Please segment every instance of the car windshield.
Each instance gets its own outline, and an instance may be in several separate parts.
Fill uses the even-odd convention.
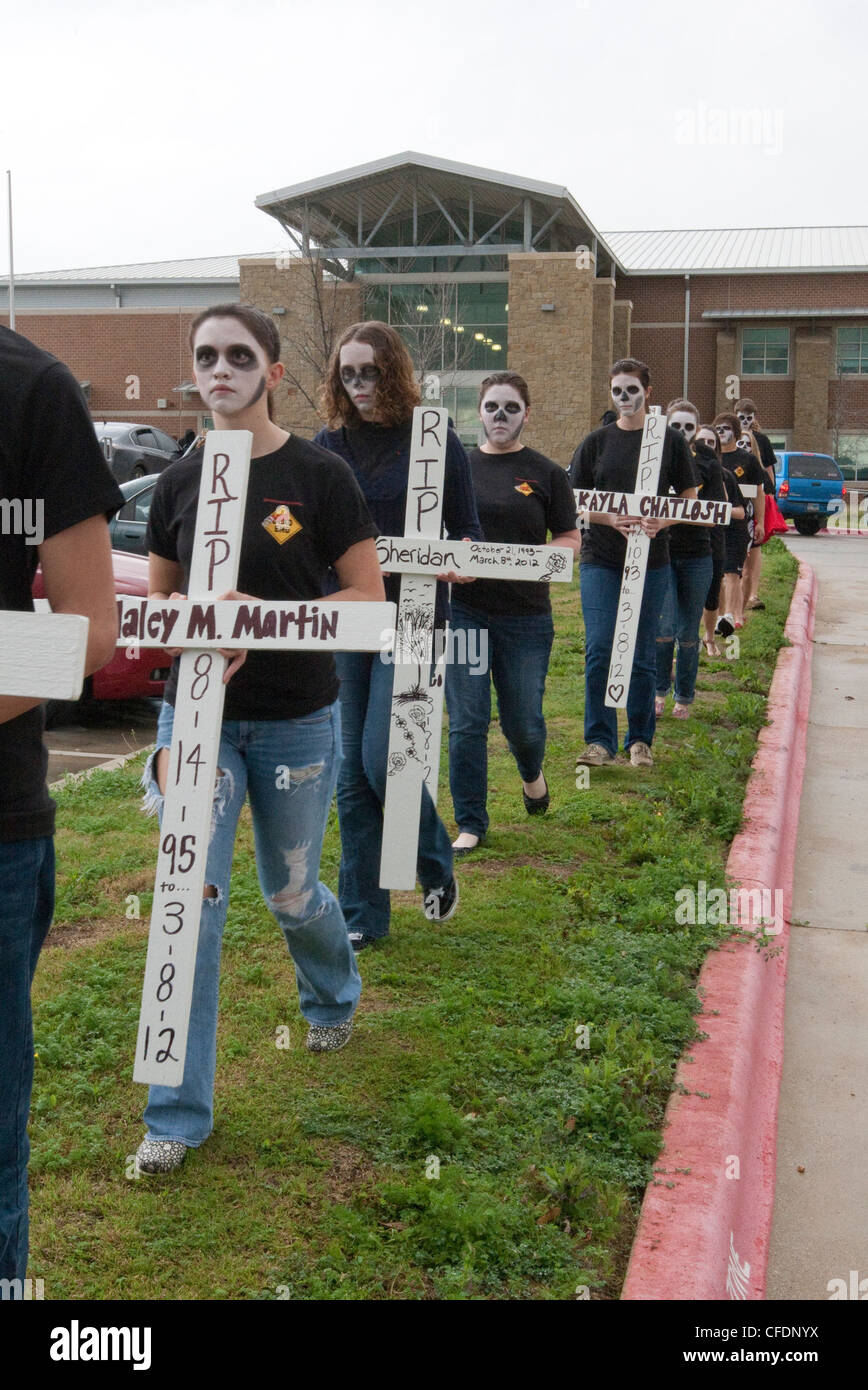
[[[800,454],[789,454],[789,478],[832,480],[839,481],[841,476],[836,462],[830,457],[822,455]]]

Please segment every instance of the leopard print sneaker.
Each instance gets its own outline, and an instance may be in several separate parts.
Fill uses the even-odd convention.
[[[136,1168],[138,1172],[149,1174],[160,1174],[173,1172],[181,1167],[186,1157],[188,1146],[180,1141],[163,1141],[146,1138],[140,1145],[136,1154]]]
[[[306,1040],[306,1046],[308,1051],[315,1053],[340,1050],[348,1043],[353,1027],[353,1019],[332,1026],[311,1025]]]

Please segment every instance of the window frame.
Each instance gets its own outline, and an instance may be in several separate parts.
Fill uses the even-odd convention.
[[[778,324],[759,325],[755,324],[742,324],[740,331],[739,357],[740,369],[739,375],[751,380],[764,379],[779,381],[792,379],[792,343],[790,326]],[[762,351],[762,371],[752,371],[745,368],[745,333],[767,333],[771,330],[786,335],[786,370],[782,372],[771,372],[767,370],[769,355],[769,343],[765,341]]]

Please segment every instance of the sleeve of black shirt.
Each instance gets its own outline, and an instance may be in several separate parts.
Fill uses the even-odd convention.
[[[80,389],[71,372],[62,363],[54,363],[38,376],[27,402],[23,435],[27,449],[25,475],[33,496],[44,503],[44,537],[49,538],[97,515],[112,516],[123,504],[123,496],[106,463]]]
[[[771,468],[774,472],[776,464],[776,457],[775,452],[767,435],[758,430],[753,433],[759,448],[761,461],[764,468]]]
[[[596,456],[596,445],[594,433],[585,437],[576,450],[568,470],[573,488],[583,490],[592,490],[594,486],[593,469]]]
[[[160,475],[153,494],[146,529],[146,549],[163,558],[177,563],[178,559],[176,543],[169,529],[168,521],[169,511],[174,509],[166,505],[170,496],[172,478],[170,469]]]
[[[548,529],[553,537],[578,528],[574,493],[566,471],[557,465],[553,472],[551,482],[551,495],[546,520]]]
[[[671,472],[670,483],[675,492],[679,494],[692,487],[698,487],[700,479],[686,442],[680,432],[675,430],[667,431],[667,435],[671,434]]]
[[[448,539],[464,539],[485,540],[479,520],[468,457],[456,433],[450,428],[447,434],[447,443],[445,463],[443,521]]]
[[[348,464],[334,453],[328,453],[327,478],[324,495],[319,513],[324,523],[321,535],[323,556],[329,566],[333,566],[352,546],[364,540],[374,538],[380,533],[373,521],[360,488]]]

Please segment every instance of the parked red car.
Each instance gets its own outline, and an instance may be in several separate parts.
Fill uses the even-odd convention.
[[[83,702],[132,699],[146,697],[161,698],[172,661],[164,649],[142,648],[133,656],[134,649],[118,648],[110,662],[87,679],[81,697]],[[147,597],[148,589],[148,561],[144,556],[112,550],[112,560],[116,594]],[[35,599],[44,599],[43,575],[40,567],[34,580],[33,593]],[[52,723],[52,715],[60,712],[52,707],[58,703],[50,701],[46,720]]]

